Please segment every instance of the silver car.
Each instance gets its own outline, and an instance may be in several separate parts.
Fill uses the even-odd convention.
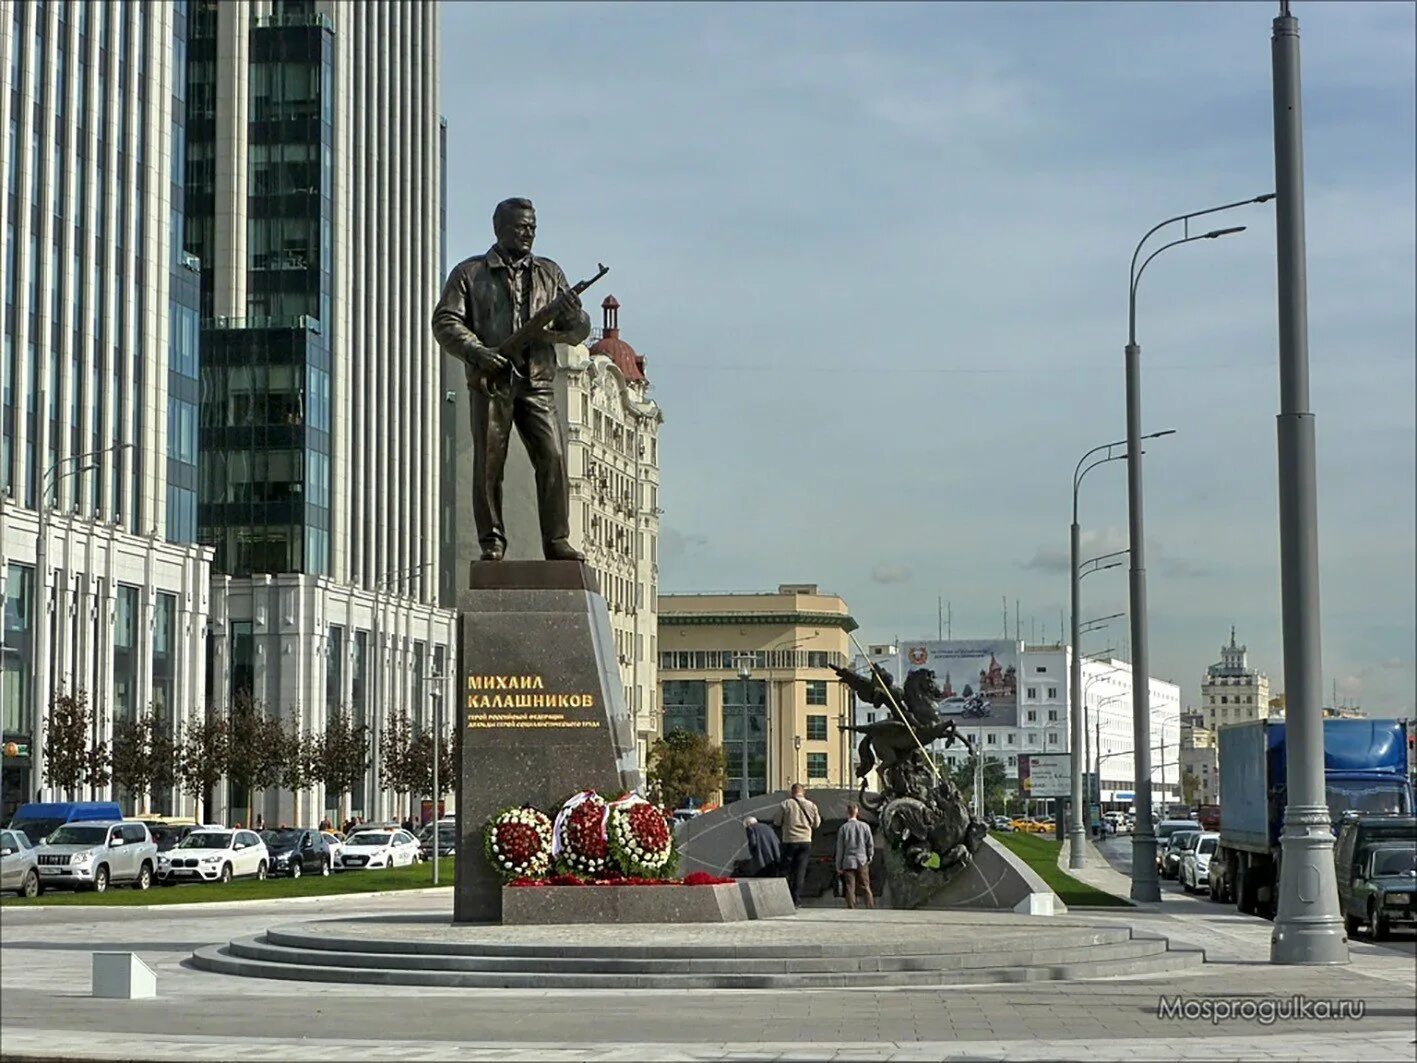
[[[37,897],[42,888],[37,868],[36,850],[23,831],[3,830],[0,834],[0,892],[13,891],[24,897]]]
[[[111,885],[130,884],[141,891],[150,888],[158,862],[157,849],[145,824],[139,821],[70,822],[56,829],[37,850],[38,868],[43,888],[58,887],[104,891]]]

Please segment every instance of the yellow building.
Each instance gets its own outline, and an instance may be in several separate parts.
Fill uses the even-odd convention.
[[[738,594],[664,594],[658,599],[659,701],[661,733],[677,730],[705,733],[724,749],[728,780],[723,800],[731,801],[743,796],[743,780],[746,775],[749,796],[782,789],[797,781],[810,786],[851,786],[851,737],[839,728],[850,721],[851,695],[837,682],[831,666],[847,664],[851,657],[848,634],[858,626],[840,596],[820,592],[815,584],[787,584],[773,592]]]

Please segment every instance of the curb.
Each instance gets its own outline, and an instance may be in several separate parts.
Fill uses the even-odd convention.
[[[1,911],[5,919],[12,918],[14,914],[26,912],[49,912],[71,908],[96,910],[159,911],[220,910],[267,904],[309,903],[337,899],[369,899],[382,897],[437,893],[454,888],[450,885],[444,886],[374,891],[351,893],[332,893],[295,897],[280,897],[219,901],[147,905],[57,905],[5,906]]]

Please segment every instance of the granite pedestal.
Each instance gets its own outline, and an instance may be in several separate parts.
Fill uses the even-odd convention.
[[[502,914],[502,883],[483,857],[482,831],[488,818],[507,806],[532,805],[551,815],[577,790],[591,788],[613,797],[642,783],[619,671],[609,613],[589,568],[582,562],[503,562],[473,564],[470,589],[461,595],[459,613],[462,767],[454,922],[500,921]]]

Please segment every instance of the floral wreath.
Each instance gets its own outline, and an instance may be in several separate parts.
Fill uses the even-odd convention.
[[[606,826],[608,810],[607,802],[594,789],[576,793],[565,803],[556,817],[553,829],[552,854],[558,871],[575,874],[599,875],[610,867],[612,856],[608,843]]]
[[[551,868],[553,836],[552,823],[545,814],[530,806],[505,808],[487,822],[484,832],[484,854],[489,864],[506,880],[523,878],[534,879],[546,876]]]
[[[677,866],[677,852],[673,835],[661,810],[638,794],[630,793],[608,804],[606,835],[610,851],[626,875],[647,878],[666,878],[672,875]]]

